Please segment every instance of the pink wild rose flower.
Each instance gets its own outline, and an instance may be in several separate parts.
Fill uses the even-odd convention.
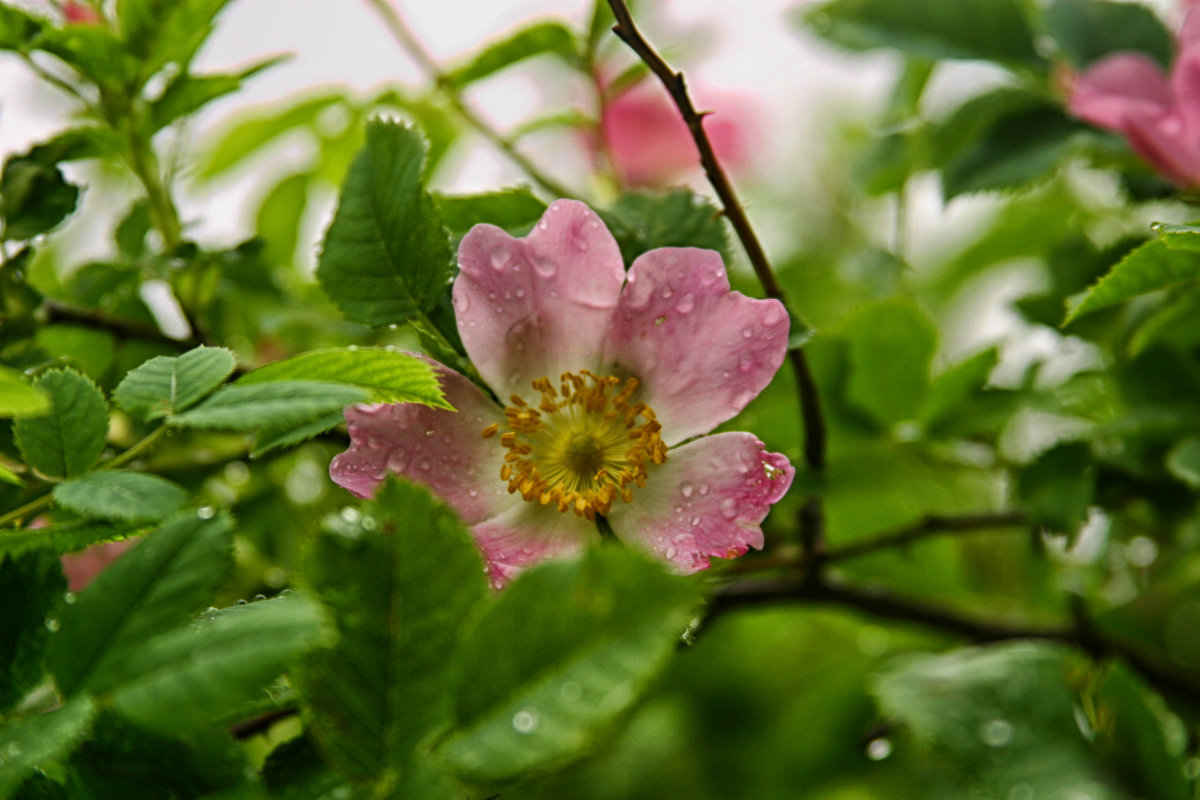
[[[1188,13],[1177,38],[1178,50],[1169,74],[1165,74],[1155,61],[1140,53],[1124,52],[1105,57],[1069,81],[1068,109],[1074,115],[1088,122],[1123,134],[1134,151],[1163,175],[1180,186],[1200,188],[1200,11],[1193,7]]]
[[[92,7],[80,2],[76,2],[69,0],[62,5],[62,11],[67,22],[74,24],[93,25],[100,23],[101,18],[98,12]]]
[[[738,413],[769,383],[786,355],[789,326],[786,311],[778,301],[753,299],[731,290],[718,253],[694,248],[663,248],[640,255],[626,274],[617,243],[596,214],[581,202],[560,200],[552,204],[529,236],[518,239],[491,225],[476,225],[462,240],[453,297],[458,328],[470,359],[504,406],[498,405],[463,375],[436,365],[451,412],[414,404],[357,405],[345,411],[352,445],[331,464],[331,478],[360,497],[370,496],[389,471],[427,486],[461,515],[482,551],[497,589],[523,569],[548,558],[572,554],[599,537],[595,517],[602,514],[620,540],[658,555],[682,574],[705,569],[713,557],[732,558],[763,544],[760,522],[791,485],[794,472],[789,461],[746,432],[703,435]]]
[[[635,186],[665,186],[700,169],[699,152],[678,110],[664,93],[656,87],[636,87],[620,94],[606,105],[601,121],[601,132],[618,177],[622,183]],[[745,99],[728,95],[706,96],[712,107],[699,105],[700,111],[710,107],[713,113],[705,118],[703,124],[715,154],[725,168],[736,170],[749,164],[750,156],[748,122],[754,115]]]

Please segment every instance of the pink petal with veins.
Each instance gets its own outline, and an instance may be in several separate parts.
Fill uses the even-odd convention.
[[[794,469],[783,454],[767,452],[763,444],[750,433],[734,432],[703,437],[671,451],[666,463],[656,468],[651,481],[635,492],[632,503],[614,505],[607,517],[616,535],[624,541],[644,547],[672,564],[677,571],[686,574],[708,568],[711,558],[732,558],[744,554],[748,548],[762,549],[763,540],[760,524],[774,503],[783,497],[793,481]]]
[[[524,569],[548,559],[568,556],[580,551],[587,545],[599,539],[595,523],[570,513],[560,513],[553,507],[520,501],[500,515],[474,525],[470,530],[483,553],[494,588],[501,588]]]
[[[472,362],[503,401],[512,393],[530,393],[530,382],[544,376],[556,381],[562,372],[598,368],[605,329],[624,281],[624,266],[617,244],[596,213],[578,201],[559,200],[552,203],[530,235],[517,240],[495,226],[477,225],[463,238],[459,252],[461,271],[452,288],[459,332]]]
[[[730,289],[723,262],[717,252],[693,248],[662,248],[641,255],[632,265],[605,347],[605,361],[619,371],[635,375],[641,383],[638,397],[652,408],[662,424],[662,438],[670,446],[707,431],[738,414],[771,381],[787,353],[789,326],[786,311],[778,301],[752,299]]]
[[[470,526],[504,510],[521,499],[509,494],[499,475],[505,449],[494,439],[484,439],[482,429],[493,423],[502,423],[504,418],[498,407],[465,377],[439,364],[437,370],[447,400],[457,411],[446,411],[414,403],[400,404],[356,405],[345,410],[351,441],[350,449],[334,458],[329,473],[335,482],[361,497],[369,497],[389,472],[426,485]]]

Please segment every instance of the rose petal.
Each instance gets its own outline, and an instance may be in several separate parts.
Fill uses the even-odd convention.
[[[1200,96],[1200,43],[1193,43],[1179,51],[1171,70],[1170,80],[1174,103],[1174,109],[1184,121],[1186,128],[1186,160],[1193,161],[1200,157]],[[1200,21],[1192,23],[1193,27],[1200,27]]]
[[[332,459],[330,475],[335,482],[361,497],[370,496],[389,471],[425,485],[459,514],[468,526],[499,513],[518,500],[507,492],[507,486],[499,476],[505,450],[495,438],[485,440],[481,431],[490,424],[505,421],[499,408],[465,377],[437,363],[436,369],[447,400],[457,411],[439,410],[415,403],[350,406],[345,412],[351,440],[350,449]]]
[[[767,452],[763,444],[750,433],[732,432],[703,437],[670,452],[667,462],[653,470],[646,486],[635,491],[632,503],[614,505],[606,516],[618,538],[644,547],[670,562],[679,572],[686,574],[708,568],[710,557],[731,558],[744,554],[749,547],[760,549],[764,543],[760,524],[773,504],[785,495],[794,477],[794,469],[783,454]]]
[[[1196,185],[1200,180],[1200,142],[1196,142],[1188,123],[1178,111],[1130,119],[1125,134],[1132,150],[1153,166],[1166,177],[1182,185]]]
[[[641,255],[632,266],[604,348],[606,363],[637,377],[641,383],[640,398],[652,408],[663,425],[663,438],[669,446],[707,431],[740,412],[770,381],[786,356],[789,326],[786,311],[778,301],[753,299],[731,291],[721,258],[716,252],[694,248],[663,248]]]
[[[1165,110],[1172,105],[1172,91],[1166,77],[1157,63],[1144,55],[1131,53],[1119,53],[1099,60],[1072,82],[1068,108],[1075,116],[1102,127],[1124,132],[1131,114],[1142,114]]]
[[[118,541],[93,544],[81,551],[61,555],[62,569],[66,577],[69,591],[76,592],[87,586],[94,578],[128,549],[137,542],[134,538]]]
[[[458,328],[469,356],[483,377],[502,399],[512,393],[529,394],[531,381],[544,376],[556,380],[562,372],[598,368],[605,328],[616,304],[625,275],[619,247],[596,213],[578,201],[560,200],[552,203],[532,232],[524,239],[515,239],[493,225],[476,225],[463,239],[459,252],[460,272],[453,289]]]
[[[552,506],[548,507],[525,501],[519,501],[500,515],[474,525],[471,531],[485,558],[488,573],[494,587],[499,589],[524,569],[551,558],[569,556],[581,550],[589,543],[599,539],[595,523],[570,513],[560,513]]]

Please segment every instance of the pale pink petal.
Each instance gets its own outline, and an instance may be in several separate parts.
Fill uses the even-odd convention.
[[[785,495],[794,477],[794,469],[783,454],[767,452],[763,444],[750,433],[734,432],[703,437],[671,451],[666,463],[653,469],[645,487],[635,490],[632,502],[615,504],[606,516],[617,536],[628,543],[644,547],[671,563],[676,570],[685,574],[708,568],[711,558],[734,558],[750,548],[761,549],[764,540],[759,526],[773,504]]]
[[[1184,139],[1191,158],[1200,157],[1200,43],[1194,43],[1179,52],[1172,67],[1170,78],[1174,101],[1174,109],[1180,116],[1186,128]]]
[[[1200,45],[1200,4],[1192,0],[1185,0],[1185,14],[1177,36],[1178,50],[1183,51],[1193,46]]]
[[[416,403],[360,405],[345,409],[351,448],[333,459],[329,473],[335,482],[363,498],[371,495],[389,472],[422,484],[450,506],[469,525],[499,513],[520,499],[509,494],[499,475],[505,451],[496,438],[484,439],[481,431],[490,424],[505,421],[500,409],[465,377],[441,365],[436,365],[445,398],[457,411],[436,409]]]
[[[562,372],[598,368],[605,328],[616,304],[625,273],[618,245],[597,215],[578,201],[560,200],[552,203],[532,232],[525,238],[515,239],[493,225],[477,225],[463,238],[459,252],[460,273],[453,288],[458,328],[469,356],[487,383],[505,400],[512,393],[529,394],[531,381],[544,376],[556,380]]]
[[[520,501],[500,515],[474,525],[471,532],[484,555],[489,576],[495,588],[501,588],[524,569],[551,558],[565,557],[580,551],[588,544],[599,539],[596,524],[572,513],[560,513],[555,507]]]
[[[642,384],[638,396],[652,408],[663,425],[662,437],[670,446],[711,429],[740,412],[771,380],[787,354],[789,323],[784,307],[775,300],[758,300],[731,291],[721,258],[716,252],[694,248],[666,248],[649,251],[634,261],[611,326],[605,349],[606,368],[637,377]]]
[[[1125,133],[1131,148],[1166,177],[1181,185],[1200,185],[1200,147],[1194,140],[1193,132],[1182,115],[1175,111],[1131,119]]]
[[[1145,55],[1133,53],[1118,53],[1099,60],[1071,82],[1068,109],[1073,115],[1104,128],[1126,132],[1130,114],[1142,114],[1165,110],[1172,106],[1172,89],[1158,64]]]

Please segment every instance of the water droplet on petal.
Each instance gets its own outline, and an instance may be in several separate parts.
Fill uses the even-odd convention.
[[[690,498],[694,491],[694,485],[690,482],[686,481],[681,484],[680,489],[682,495],[686,498]]]
[[[387,459],[386,464],[387,469],[394,472],[401,472],[407,464],[408,458],[408,454],[404,448],[396,448],[390,454]]]
[[[698,490],[699,494],[703,496],[708,494],[709,490],[708,484],[704,483],[699,483]]]
[[[749,339],[753,336],[753,332],[751,328],[747,327],[742,329],[741,334],[744,339]]]
[[[512,726],[518,733],[529,734],[535,732],[539,724],[539,719],[537,713],[530,709],[522,709],[514,714],[512,720]]]
[[[676,547],[672,546],[667,549],[664,554],[665,558],[669,560],[674,559],[678,552]]]
[[[507,248],[499,247],[492,251],[490,258],[492,267],[497,270],[501,270],[509,264],[512,258],[511,252]]]
[[[677,311],[682,314],[688,314],[695,308],[695,298],[693,294],[689,293],[684,295],[676,306]]]
[[[660,293],[661,298],[668,299],[673,296],[674,293],[672,288],[669,286],[665,286]]]
[[[453,303],[457,313],[463,313],[467,311],[470,305],[469,296],[466,292],[454,294]]]
[[[431,466],[431,462],[427,459],[422,459],[419,463],[419,468],[424,471],[428,471]]]
[[[765,327],[772,327],[780,323],[786,319],[786,314],[780,306],[776,303],[771,303],[769,307],[763,315],[761,321]]]
[[[522,287],[518,287],[515,291],[516,298],[522,298],[526,295],[526,290]]]
[[[732,498],[724,498],[719,505],[719,509],[723,517],[728,520],[733,520],[737,515],[737,501]]]
[[[432,428],[426,428],[423,434],[427,437],[431,437],[435,435],[436,431]]]
[[[692,516],[689,523],[693,526],[697,526],[700,524],[701,518],[698,516]]]

